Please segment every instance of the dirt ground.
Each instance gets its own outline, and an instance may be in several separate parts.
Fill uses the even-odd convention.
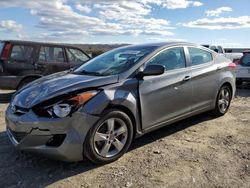
[[[130,151],[117,161],[107,165],[101,166],[97,166],[92,164],[86,160],[76,163],[67,163],[51,160],[41,157],[28,154],[23,154],[15,150],[10,143],[5,133],[4,112],[8,104],[0,104],[0,187],[79,187],[167,187],[250,187],[250,87],[243,89],[238,89],[229,111],[225,116],[219,118],[215,118],[208,113],[199,115],[180,122],[151,133],[133,142]],[[0,94],[0,99],[4,100],[8,95],[4,94]]]

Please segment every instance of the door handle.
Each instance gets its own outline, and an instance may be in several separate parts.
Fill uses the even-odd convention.
[[[185,76],[183,80],[184,81],[189,81],[191,78],[191,76]]]

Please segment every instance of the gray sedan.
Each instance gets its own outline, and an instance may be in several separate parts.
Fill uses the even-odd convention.
[[[21,150],[42,154],[57,159],[67,161],[79,161],[86,157],[95,163],[106,163],[114,161],[123,155],[128,149],[133,139],[137,138],[149,132],[185,118],[207,111],[211,111],[218,116],[222,116],[228,111],[231,100],[235,92],[235,75],[236,65],[229,60],[206,48],[188,43],[152,43],[154,44],[133,45],[120,48],[110,51],[91,60],[77,69],[58,73],[39,79],[31,83],[16,93],[6,112],[7,133],[14,146]]]

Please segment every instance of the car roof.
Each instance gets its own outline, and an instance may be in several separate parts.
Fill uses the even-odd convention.
[[[159,47],[173,46],[180,45],[186,45],[199,46],[197,45],[192,43],[184,42],[158,42],[156,43],[149,43],[141,44],[129,45],[132,46],[145,47],[149,46],[148,47],[152,46]]]
[[[190,46],[194,47],[201,48],[212,53],[214,53],[214,51],[210,49],[200,45],[192,43],[186,42],[160,42],[156,43],[152,43],[138,44],[130,45],[122,47],[119,48],[135,47],[140,47],[138,48],[143,47],[141,48],[146,47],[156,47],[156,49],[167,48],[167,47],[182,46]]]
[[[79,47],[76,43],[75,45],[73,44],[60,43],[46,42],[29,41],[19,40],[0,40],[0,42],[4,42],[18,44],[34,45],[46,45],[57,46],[61,46],[72,47],[79,48]]]

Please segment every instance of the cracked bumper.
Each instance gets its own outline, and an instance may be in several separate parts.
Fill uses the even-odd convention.
[[[54,159],[66,161],[79,161],[83,159],[83,144],[86,136],[89,130],[92,126],[97,121],[99,117],[90,115],[83,112],[75,112],[72,117],[62,118],[43,118],[39,117],[31,110],[25,114],[20,116],[13,114],[9,106],[6,112],[6,131],[13,145],[19,150],[26,151],[43,155]],[[48,146],[47,144],[51,138],[56,135],[65,135],[65,137],[62,141],[59,146]]]

